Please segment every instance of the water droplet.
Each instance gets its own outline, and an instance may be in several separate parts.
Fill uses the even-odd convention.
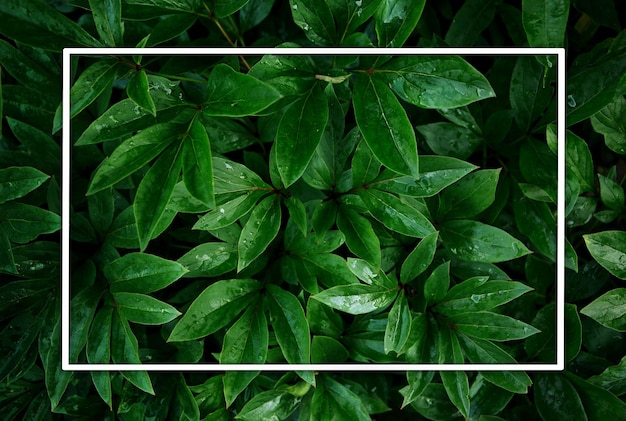
[[[480,295],[472,294],[470,298],[474,303],[479,303],[481,299],[481,297]]]
[[[355,2],[356,6],[360,7],[361,5],[362,7],[362,0],[356,0]]]
[[[220,208],[219,211],[222,215],[223,214],[225,213],[225,209],[224,208]]]
[[[310,28],[308,24],[304,23],[303,28],[304,31],[308,31]]]
[[[233,168],[230,164],[226,163],[225,164],[225,168],[228,170],[232,171],[233,169]]]
[[[297,10],[298,9],[298,5],[296,4],[295,3],[292,7],[293,10]]]
[[[576,107],[577,104],[575,99],[573,95],[568,95],[567,100],[569,106],[572,107]]]

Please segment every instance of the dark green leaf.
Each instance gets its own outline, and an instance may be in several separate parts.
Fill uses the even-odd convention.
[[[530,239],[538,251],[552,261],[556,261],[556,219],[547,204],[526,198],[521,198],[516,204],[514,209],[516,224],[519,231]]]
[[[130,327],[127,320],[122,317],[115,311],[112,318],[111,337],[111,357],[114,363],[128,363],[137,364],[141,363],[139,356],[138,343],[137,339]],[[148,373],[144,371],[123,371],[122,374],[127,380],[145,392],[154,395],[155,393]]]
[[[429,277],[426,280],[424,284],[424,295],[427,301],[427,305],[432,305],[441,301],[447,293],[450,282],[450,261],[443,263],[433,270]]]
[[[307,319],[310,327],[311,333],[315,335],[323,335],[339,339],[343,331],[343,323],[342,318],[329,307],[314,299],[309,299],[307,303],[307,307],[306,311],[307,315]]]
[[[89,67],[81,74],[72,87],[70,91],[70,114],[72,118],[79,114],[83,110],[99,97],[106,89],[110,88],[120,70],[118,61],[97,61]]]
[[[306,211],[304,205],[301,200],[294,196],[290,196],[292,197],[287,198],[284,202],[288,209],[290,217],[298,227],[301,230],[302,234],[306,236],[308,232],[307,225]]]
[[[239,10],[247,4],[249,0],[215,0],[214,13],[219,18],[223,18],[229,16],[233,14]]]
[[[8,202],[0,205],[0,222],[7,237],[13,242],[23,244],[31,241],[43,234],[53,233],[57,231],[61,228],[61,219],[59,215],[41,208],[34,206],[16,202]]]
[[[414,30],[418,23],[422,14],[426,1],[424,0],[415,1],[403,0],[395,0],[390,2],[383,2],[381,6],[377,9],[375,20],[379,47],[401,47],[409,37]]]
[[[206,99],[202,109],[203,113],[208,116],[220,116],[239,117],[257,114],[278,100],[282,96],[275,88],[251,76],[237,72],[225,64],[218,64],[213,69],[207,81]]]
[[[472,154],[483,141],[483,138],[471,129],[451,123],[444,122],[433,123],[417,126],[416,129],[425,139],[428,145],[436,154],[455,158],[466,159]]]
[[[468,418],[470,407],[470,392],[468,378],[466,373],[462,371],[443,371],[439,373],[447,394],[451,401],[459,410],[464,417]],[[463,364],[463,356],[457,336],[451,329],[444,327],[440,331],[438,337],[439,359],[441,363],[450,362],[458,364]]]
[[[352,160],[352,177],[354,186],[358,187],[369,183],[378,176],[380,170],[381,164],[371,151],[366,142],[360,142],[357,147]]]
[[[623,210],[624,206],[624,190],[619,184],[612,180],[598,173],[598,177],[600,186],[600,196],[602,201],[605,206],[614,210],[619,211]]]
[[[425,108],[454,108],[466,105],[487,98],[494,97],[495,93],[486,78],[472,66],[460,57],[456,56],[414,56],[404,55],[391,60],[383,66],[386,76],[390,71],[390,85],[394,92],[407,102]]]
[[[121,0],[107,0],[103,1],[89,0],[89,5],[92,12],[95,25],[99,35],[104,44],[109,47],[123,46],[123,36],[124,28],[122,22],[122,9]]]
[[[612,102],[608,104],[593,115],[590,120],[594,130],[603,135],[606,145],[613,151],[622,154],[626,154],[626,128],[622,123],[626,118],[626,98],[620,96]]]
[[[287,392],[275,390],[268,390],[255,395],[252,399],[247,402],[235,418],[247,421],[255,421],[273,418],[279,420],[286,419],[297,407],[301,399]]]
[[[374,217],[381,222],[388,228],[396,232],[413,237],[423,238],[435,231],[435,229],[429,220],[417,209],[405,203],[400,199],[394,195],[373,189],[359,190],[359,195],[363,200],[367,208]]]
[[[57,105],[57,100],[41,90],[23,86],[5,84],[2,86],[3,104],[3,113],[15,134],[15,125],[20,124],[12,122],[13,118],[19,121],[26,121],[38,129],[48,133],[51,131],[51,126]],[[47,172],[44,168],[29,161],[25,159],[17,164],[34,166]],[[21,137],[16,133],[21,142],[24,144],[28,141]],[[58,156],[55,156],[56,160],[58,160]]]
[[[280,228],[281,218],[281,207],[277,195],[267,197],[260,202],[253,210],[241,233],[238,244],[238,250],[239,254],[237,268],[238,273],[242,270],[263,253],[276,236]]]
[[[613,365],[605,369],[601,374],[590,377],[587,381],[592,384],[610,392],[616,396],[620,396],[626,393],[626,357],[623,357],[618,365]]]
[[[151,47],[164,43],[179,36],[189,29],[197,21],[197,16],[190,14],[173,14],[162,18],[152,29],[146,46]]]
[[[619,419],[626,410],[626,404],[614,395],[601,388],[594,385],[565,370],[564,374],[567,378],[577,390],[588,418],[592,420],[615,419]]]
[[[485,311],[480,312],[467,312],[447,317],[448,322],[454,325],[456,330],[466,335],[482,339],[501,341],[505,341],[519,339],[523,339],[539,332],[536,328],[516,319],[503,315]]]
[[[95,194],[88,196],[87,200],[88,202],[88,209],[90,222],[98,234],[102,236],[108,233],[108,231],[112,223],[114,215],[114,200],[111,189],[105,189]]]
[[[438,383],[430,383],[424,390],[411,404],[412,408],[416,410],[421,415],[431,420],[438,421],[446,421],[462,419],[458,410],[452,403],[448,397],[443,385]]]
[[[139,253],[129,253],[105,266],[104,272],[109,282],[109,287],[112,292],[125,292],[142,293],[146,294],[163,289],[174,282],[188,272],[188,269],[176,262],[164,259],[154,255]]]
[[[358,46],[350,42],[353,38],[349,37],[357,28],[370,19],[378,9],[382,2],[381,0],[364,0],[351,2],[347,2],[342,0],[329,0],[328,3],[333,15],[337,30],[337,35],[341,34],[335,45]],[[367,45],[371,45],[371,41],[367,40]],[[362,35],[362,33],[357,33],[354,35]],[[365,46],[360,44],[359,46]],[[339,55],[337,58],[340,59]]]
[[[434,371],[407,371],[406,375],[409,385],[402,389],[400,389],[400,393],[404,396],[402,407],[403,408],[416,400],[431,382],[434,376]]]
[[[420,163],[420,177],[417,179],[413,177],[399,175],[390,171],[384,171],[380,177],[370,185],[375,188],[398,194],[407,195],[415,197],[429,197],[438,193],[442,190],[460,179],[472,171],[477,167],[472,164],[455,158],[442,156],[426,156],[422,155],[419,159]]]
[[[612,274],[621,279],[626,279],[626,232],[620,231],[604,231],[583,235],[586,245],[593,258]]]
[[[197,339],[210,335],[233,321],[241,311],[256,299],[262,284],[251,279],[220,280],[206,288],[192,303],[188,310],[178,322],[169,337],[167,342],[177,342]]]
[[[515,112],[514,116],[518,126],[524,131],[528,131],[533,123],[539,118],[551,101],[553,94],[553,89],[544,85],[544,77],[543,79],[544,68],[534,56],[521,56],[517,60],[511,79],[510,88],[510,98],[511,106]]]
[[[85,289],[80,292],[71,300],[70,307],[70,363],[76,363],[80,354],[86,345],[88,338],[89,328],[96,312],[96,309],[101,297],[101,292],[92,287]]]
[[[51,71],[45,68],[40,64],[25,54],[20,50],[12,46],[3,39],[0,43],[0,63],[2,63],[3,69],[23,85],[27,86],[32,85],[38,85],[43,86],[57,82]]]
[[[546,420],[559,419],[565,417],[575,417],[575,419],[585,421],[587,417],[579,396],[575,389],[568,380],[559,373],[538,373],[535,377],[534,398],[537,409],[542,418]]]
[[[115,304],[120,315],[129,321],[136,323],[147,325],[160,325],[170,322],[181,314],[172,306],[147,295],[135,293],[123,292],[112,293]]]
[[[461,259],[466,261],[479,262],[489,262],[493,263],[511,260],[525,255],[531,252],[522,243],[503,230],[477,221],[463,220],[446,221],[439,226],[441,230],[440,234],[446,247],[455,255]]]
[[[1,203],[21,197],[34,190],[49,178],[49,176],[34,168],[25,166],[23,167],[11,167],[0,170],[0,203]]]
[[[381,163],[393,171],[418,178],[419,174],[418,158],[415,135],[414,131],[404,109],[387,85],[374,75],[355,74],[354,79],[353,106],[357,124],[372,152]]]
[[[488,208],[495,201],[495,195],[499,177],[500,169],[494,170],[482,170],[471,173],[444,190],[440,196],[439,209],[438,211],[439,219],[469,218],[477,215]]]
[[[273,285],[267,285],[268,297],[268,301],[271,317],[270,321],[283,354],[288,362],[292,364],[309,364],[311,349],[309,328],[308,323],[301,305],[297,298],[292,294],[280,288]]]
[[[372,228],[370,222],[355,211],[344,206],[340,210],[337,216],[337,226],[344,235],[346,240],[346,244],[352,253],[362,258],[376,268],[380,267],[381,258],[380,245],[379,240]]]
[[[204,127],[197,119],[194,119],[188,130],[188,137],[184,140],[183,155],[183,179],[186,188],[193,196],[211,207],[215,207],[213,172],[210,140]]]
[[[495,15],[496,10],[501,4],[499,0],[470,0],[465,2],[455,15],[445,37],[446,43],[451,46],[473,46],[476,42],[483,31],[489,27]]]
[[[604,326],[617,331],[626,332],[626,288],[616,288],[600,296],[580,311],[583,314],[593,319]]]
[[[568,172],[573,174],[580,185],[582,193],[594,190],[594,171],[591,153],[587,144],[584,140],[568,130],[566,141],[566,168]]]
[[[530,47],[562,47],[564,43],[564,38],[569,12],[569,0],[550,0],[546,1],[538,0],[522,0],[522,18],[524,27]]]
[[[311,347],[311,363],[315,364],[318,363],[341,363],[346,361],[349,356],[348,352],[342,344],[337,340],[331,337],[325,336],[313,336]]]
[[[128,97],[137,105],[154,116],[156,116],[156,107],[149,91],[150,90],[148,78],[146,71],[142,69],[134,73],[128,83],[126,90]]]
[[[133,206],[141,252],[145,250],[166,210],[167,205],[172,195],[175,186],[178,181],[182,166],[182,158],[181,154],[182,144],[175,143],[168,147],[147,172],[138,187]]]
[[[294,183],[305,171],[321,139],[329,117],[328,101],[320,86],[316,84],[311,90],[290,105],[283,114],[277,129],[275,144],[278,169],[281,178],[286,187]]]
[[[402,265],[400,275],[401,282],[405,284],[411,281],[424,272],[433,260],[437,246],[437,242],[439,233],[436,231],[423,238],[420,242],[408,256]]]
[[[387,354],[394,352],[398,355],[400,355],[408,339],[411,326],[411,316],[406,296],[405,297],[404,291],[401,291],[390,311],[388,317],[387,325],[384,338],[384,352]]]
[[[185,275],[190,278],[205,277],[213,277],[218,276],[236,269],[237,261],[237,256],[236,249],[233,244],[214,242],[209,242],[197,246],[178,259],[179,263],[190,271]]]
[[[321,3],[310,0],[290,0],[291,11],[294,23],[300,27],[304,32],[308,39],[317,44],[326,45],[333,45],[337,44],[336,39],[337,36],[333,16],[328,4],[325,2]]]
[[[0,29],[0,33],[10,38],[31,46],[51,51],[60,52],[63,48],[71,46],[101,47],[99,43],[81,27],[74,22],[58,12],[43,1],[39,0],[28,1],[20,0],[8,0],[0,3],[0,15],[4,23]]]
[[[206,230],[215,230],[226,227],[230,225],[251,211],[262,194],[259,192],[251,192],[253,193],[244,194],[221,205],[200,218],[193,227],[193,229]]]
[[[310,297],[331,307],[350,314],[363,314],[384,309],[392,303],[398,294],[398,288],[387,288],[377,285],[369,285],[356,284],[352,285],[343,285],[330,288]]]

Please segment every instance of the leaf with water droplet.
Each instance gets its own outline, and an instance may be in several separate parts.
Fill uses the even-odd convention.
[[[144,294],[123,292],[112,293],[115,304],[122,317],[132,322],[147,325],[160,325],[170,322],[181,314],[172,306],[166,303]]]
[[[602,295],[586,306],[580,312],[606,327],[621,332],[626,332],[626,288],[616,288]]]
[[[280,228],[281,220],[281,209],[280,202],[277,195],[272,195],[262,200],[253,210],[248,220],[244,226],[239,239],[238,248],[239,255],[238,260],[237,269],[238,273],[254,261],[266,249],[276,236]]]
[[[593,258],[612,274],[621,279],[626,279],[626,232],[622,231],[606,231],[583,235],[586,245]]]
[[[370,285],[355,284],[351,285],[342,285],[330,288],[310,297],[331,307],[350,314],[365,314],[377,310],[381,310],[389,306],[398,294],[398,287],[388,288],[377,285]]]
[[[519,320],[504,315],[486,311],[478,312],[467,312],[447,317],[447,321],[455,326],[457,331],[469,336],[482,339],[498,341],[505,341],[526,338],[539,332],[539,330]]]

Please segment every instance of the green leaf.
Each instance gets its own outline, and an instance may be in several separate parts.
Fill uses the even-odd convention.
[[[269,390],[257,394],[245,404],[241,410],[234,418],[246,421],[256,421],[266,419],[272,419],[282,420],[287,418],[297,407],[300,402],[301,398],[284,391],[273,390]]]
[[[23,167],[11,167],[0,170],[0,203],[19,198],[34,190],[49,178],[49,176],[34,168],[25,166]]]
[[[587,416],[579,396],[575,389],[569,381],[559,373],[537,373],[535,376],[534,399],[538,412],[544,420],[557,419],[573,417],[578,420],[587,420]]]
[[[621,359],[619,364],[610,366],[604,370],[601,374],[590,377],[587,381],[592,384],[605,390],[617,396],[623,395],[626,391],[626,356]]]
[[[215,207],[214,186],[212,160],[210,141],[204,126],[195,118],[188,129],[188,137],[184,140],[183,153],[183,178],[185,186],[193,196],[211,207]]]
[[[148,77],[146,71],[142,69],[143,70],[136,71],[130,79],[127,86],[126,91],[129,98],[140,107],[154,116],[156,116],[156,107],[149,91],[150,91]]]
[[[511,78],[510,87],[510,97],[511,107],[515,112],[514,116],[518,126],[524,131],[528,131],[532,125],[541,115],[549,105],[553,95],[553,88],[544,85],[544,67],[534,56],[518,56]]]
[[[138,186],[133,206],[140,247],[140,252],[145,250],[166,210],[167,205],[172,195],[175,186],[178,181],[182,166],[182,144],[175,143],[166,149],[148,171]]]
[[[267,357],[269,336],[267,322],[264,311],[261,307],[260,302],[255,305],[250,306],[246,311],[226,332],[219,360],[221,364],[261,364],[265,363]],[[231,388],[236,385],[230,382],[229,387]],[[227,388],[226,379],[225,379],[225,392]]]
[[[311,350],[309,326],[301,305],[297,298],[292,294],[274,285],[267,285],[268,303],[271,316],[270,321],[274,330],[278,343],[287,362],[293,364],[309,364]]]
[[[536,328],[523,322],[505,315],[484,311],[479,312],[467,312],[447,317],[448,322],[454,325],[456,330],[466,335],[482,339],[501,341],[505,341],[519,339],[523,339],[540,332]]]
[[[598,176],[600,187],[600,193],[601,199],[604,205],[614,210],[619,211],[624,210],[624,191],[622,187],[617,183],[609,178],[606,177],[599,173]]]
[[[238,258],[237,271],[240,272],[261,255],[277,235],[280,228],[281,218],[281,210],[280,201],[276,195],[265,198],[254,208],[248,220],[244,226],[239,239],[238,246],[239,257]]]
[[[411,404],[412,408],[427,419],[439,421],[459,419],[459,411],[450,400],[443,385],[439,383],[430,383],[424,390],[421,395],[417,396],[415,400]]]
[[[419,21],[423,11],[426,1],[424,0],[415,1],[405,0],[395,0],[388,2],[383,2],[376,12],[375,21],[379,47],[401,47],[413,32]]]
[[[111,87],[120,70],[118,61],[97,61],[86,69],[79,77],[70,89],[70,115],[72,119],[77,115],[94,101],[107,89]]]
[[[87,194],[93,194],[99,191],[107,188],[117,183],[144,166],[166,149],[181,132],[180,127],[172,123],[163,123],[146,128],[136,135],[126,140],[117,147],[110,156],[103,161],[94,172]]]
[[[73,46],[100,47],[100,43],[91,36],[81,27],[73,21],[69,19],[41,0],[8,0],[0,3],[0,14],[4,23],[0,29],[0,33],[7,37],[28,45],[50,51],[60,52],[64,47]]]
[[[90,364],[101,363],[106,364],[110,363],[111,349],[111,340],[112,316],[113,308],[108,306],[99,310],[92,324],[87,345],[87,359]],[[99,395],[108,406],[112,409],[112,389],[110,376],[109,372],[101,372],[91,371],[92,381]]]
[[[147,295],[135,293],[123,292],[112,293],[115,304],[120,315],[129,321],[136,323],[147,325],[159,325],[167,323],[178,317],[181,313],[170,305]]]
[[[289,2],[294,23],[302,28],[307,38],[319,45],[337,45],[336,38],[337,36],[333,16],[328,4],[325,2],[321,3],[310,0],[290,0]]]
[[[357,187],[365,185],[377,177],[379,173],[381,165],[377,158],[373,154],[366,142],[360,142],[355,151],[352,161],[352,173],[353,185]]]
[[[530,47],[563,47],[565,32],[568,19],[569,9],[569,0],[550,0],[546,1],[538,0],[522,0],[522,19],[524,27]]]
[[[339,339],[343,331],[343,321],[339,314],[335,313],[334,310],[318,301],[314,299],[309,299],[307,302],[307,308],[306,310],[307,318],[310,328],[312,334],[317,335],[322,335]]]
[[[431,305],[440,302],[446,294],[448,290],[450,282],[450,261],[443,263],[433,270],[429,277],[426,280],[424,284],[424,295],[427,301],[427,305]]]
[[[167,16],[163,16],[161,20],[154,26],[150,32],[150,36],[146,45],[148,47],[150,47],[158,45],[175,38],[185,33],[197,20],[197,16],[190,14],[174,14]]]
[[[463,220],[455,220],[442,223],[439,227],[441,229],[440,234],[446,247],[455,255],[461,259],[466,261],[477,262],[489,262],[493,263],[511,260],[525,255],[531,252],[521,242],[506,232],[500,229],[477,221]]]
[[[116,311],[112,316],[111,339],[111,358],[115,364],[125,363],[140,364],[141,362],[139,357],[138,342],[126,319],[120,316]],[[127,380],[140,389],[147,393],[154,395],[155,393],[149,376],[146,371],[123,371],[122,374]]]
[[[508,363],[515,364],[516,362],[510,355],[491,342],[476,338],[471,338],[464,335],[459,335],[460,342],[465,354],[472,363],[488,363],[499,364]],[[526,394],[528,389],[532,382],[526,373],[522,372],[500,371],[502,372],[491,371],[487,372],[480,372],[483,377],[488,381],[504,389],[514,393],[522,394]]]
[[[437,246],[437,242],[439,234],[437,231],[425,236],[407,257],[401,267],[400,278],[401,282],[405,284],[411,281],[424,272],[433,260]]]
[[[608,328],[622,332],[626,332],[626,288],[616,288],[600,296],[581,310],[580,313],[586,315],[602,325]]]
[[[187,311],[178,322],[168,338],[168,342],[178,342],[202,338],[211,334],[231,323],[237,316],[244,309],[258,297],[258,292],[263,284],[251,279],[220,280],[206,288],[192,303]]]
[[[104,268],[104,273],[108,280],[110,291],[114,293],[122,292],[141,293],[146,294],[160,290],[168,286],[183,276],[189,270],[180,264],[154,255],[141,253],[130,253],[108,264]]]
[[[349,385],[345,385],[333,379],[329,376],[320,377],[318,385],[315,390],[311,402],[311,411],[310,420],[332,419],[338,421],[366,421],[371,420],[367,406],[364,398],[358,395]]]
[[[595,260],[612,274],[620,279],[626,280],[626,232],[620,231],[604,231],[583,235],[585,242],[590,253]]]
[[[419,157],[420,163],[420,177],[417,179],[413,177],[399,175],[388,170],[384,171],[378,179],[372,183],[370,183],[371,187],[393,193],[417,197],[429,197],[435,195],[448,186],[459,180],[478,167],[469,163],[455,158],[442,156],[425,156],[423,155]]]
[[[98,291],[93,287],[81,291],[70,301],[70,318],[71,322],[70,327],[70,363],[77,363],[79,355],[82,351],[87,343],[89,330],[102,294],[101,291]]]
[[[224,204],[217,207],[200,218],[191,229],[205,230],[209,231],[223,228],[229,226],[252,210],[260,197],[265,192],[252,192],[239,196]]]
[[[277,129],[275,143],[278,171],[285,186],[289,186],[302,176],[318,146],[329,118],[329,108],[327,99],[319,84],[315,84],[311,90],[290,105],[283,114]]]
[[[568,172],[573,174],[581,186],[581,193],[589,192],[594,190],[594,167],[591,153],[587,144],[584,140],[567,129],[566,148],[566,168]]]
[[[400,199],[394,195],[373,189],[359,190],[359,195],[363,200],[367,208],[375,218],[388,228],[396,232],[412,237],[423,238],[435,231],[434,225],[417,209],[405,203]]]
[[[462,371],[441,371],[440,375],[443,385],[450,400],[459,410],[466,419],[470,411],[470,392],[468,378],[466,373]],[[446,327],[440,330],[438,337],[439,353],[439,358],[441,363],[450,362],[460,364],[464,363],[463,356],[457,336],[451,329]]]
[[[605,143],[609,149],[620,154],[626,154],[626,126],[622,123],[626,118],[626,98],[620,96],[612,102],[608,104],[592,115],[590,120],[593,128],[596,132],[603,135]]]
[[[451,123],[445,122],[439,122],[416,126],[416,130],[425,138],[427,144],[434,153],[445,156],[463,159],[467,159],[478,147],[484,140],[484,138],[471,129]]]
[[[59,215],[41,208],[34,206],[16,202],[10,202],[8,203],[0,204],[0,222],[6,235],[12,242],[24,244],[36,239],[39,235],[53,233],[61,229],[61,219]]]
[[[520,296],[532,290],[532,288],[520,282],[492,280],[488,282],[486,277],[474,277],[458,284],[451,288],[442,300],[435,306],[436,312],[446,315],[461,314],[465,312],[473,312],[490,310],[511,301]]]
[[[121,0],[105,0],[104,2],[95,0],[89,0],[89,5],[91,10],[96,28],[101,39],[107,47],[123,46],[123,38],[124,28],[122,22],[122,9]]]
[[[619,94],[623,92],[623,84],[622,79],[626,69],[626,54],[617,51],[608,53],[596,62],[568,77],[567,90],[568,95],[567,120],[567,125],[570,126],[596,114],[600,121],[603,115],[611,109],[604,109],[614,101]],[[615,145],[618,153],[623,153],[621,146]],[[610,112],[605,116],[618,118],[619,115],[612,116]],[[622,121],[618,119],[614,121]]]
[[[14,47],[2,39],[0,42],[0,63],[2,63],[3,69],[21,84],[26,86],[35,85],[45,86],[48,84],[55,84],[57,80],[52,71],[47,69],[20,50]]]
[[[406,375],[409,385],[399,390],[399,392],[403,395],[404,399],[402,405],[402,409],[417,399],[431,382],[434,376],[434,371],[407,371]]]
[[[366,314],[378,310],[382,310],[389,306],[394,300],[398,293],[398,287],[390,288],[374,284],[372,285],[353,284],[351,285],[342,285],[330,288],[310,297],[328,306],[350,314]]]
[[[340,38],[332,44],[339,45],[357,46],[350,42],[350,36],[357,28],[370,19],[379,8],[382,3],[382,0],[363,0],[359,2],[348,2],[340,0],[329,0],[328,4],[332,12],[337,30],[337,35],[341,34]],[[371,45],[371,41],[367,40],[367,44],[358,46]],[[362,35],[362,33],[357,33],[354,35]],[[340,59],[339,55],[337,58]]]
[[[564,374],[577,390],[588,418],[592,420],[613,419],[619,419],[626,410],[626,404],[614,395],[601,388],[594,385],[565,370]]]
[[[45,383],[50,401],[50,405],[53,410],[57,407],[69,384],[73,377],[73,373],[62,370],[61,363],[61,322],[58,312],[48,314],[48,325],[44,326],[39,337],[39,352],[45,371]]]
[[[557,161],[556,157],[545,143],[529,138],[520,146],[519,159],[519,163],[522,174],[527,181],[538,186],[548,193],[552,197],[554,202],[556,202]]]
[[[385,330],[384,343],[384,352],[387,354],[394,351],[397,355],[401,354],[409,337],[411,325],[411,314],[409,308],[407,299],[403,291],[401,291],[390,311],[388,317],[387,326]]]
[[[524,197],[515,203],[515,207],[514,211],[516,224],[520,232],[528,237],[540,253],[547,257],[552,261],[556,261],[556,218],[546,203],[532,200]]]
[[[89,219],[96,232],[101,236],[106,235],[112,223],[114,215],[114,200],[111,189],[106,189],[87,197],[88,207]]]
[[[496,189],[501,169],[493,170],[482,170],[471,173],[454,184],[444,190],[440,196],[438,215],[440,220],[446,219],[469,218],[477,215],[488,208],[495,200]]]
[[[461,7],[455,15],[445,36],[445,42],[450,46],[474,46],[481,33],[491,25],[497,9],[502,4],[497,0],[467,0]]]
[[[258,114],[282,97],[280,93],[273,87],[252,76],[240,73],[225,64],[218,64],[213,69],[207,81],[206,100],[203,105],[202,112],[208,116],[216,116],[239,117]]]
[[[384,74],[389,80],[390,86],[397,95],[404,100],[419,107],[439,109],[460,107],[481,100],[494,97],[495,93],[484,76],[462,58],[457,56],[412,56],[404,55],[395,58],[381,67],[385,70]]]
[[[180,264],[190,271],[184,276],[191,278],[206,277],[213,277],[221,275],[236,269],[237,261],[236,247],[232,244],[216,242],[210,242],[198,245],[177,260]]]
[[[223,18],[229,16],[233,14],[239,10],[247,4],[249,0],[216,0],[215,5],[213,11],[218,18]]]
[[[304,236],[308,234],[306,211],[304,205],[301,200],[294,196],[292,196],[284,200],[284,202],[288,209],[290,217],[298,227]]]
[[[418,157],[415,134],[405,110],[386,84],[374,75],[370,76],[358,73],[354,76],[353,105],[356,121],[361,132],[371,151],[382,164],[393,171],[418,178],[419,174]]]
[[[349,356],[348,352],[344,346],[337,340],[331,337],[325,336],[313,336],[311,344],[311,363],[315,364],[320,363],[341,363],[347,361]]]
[[[354,210],[343,206],[337,216],[337,226],[341,232],[345,235],[346,244],[351,252],[367,261],[367,262],[377,269],[380,265],[381,259],[380,245],[379,240],[372,228],[370,222],[365,218],[360,215]]]
[[[10,241],[5,232],[4,228],[0,224],[0,270],[13,274],[18,274],[18,270],[15,264],[15,261]]]

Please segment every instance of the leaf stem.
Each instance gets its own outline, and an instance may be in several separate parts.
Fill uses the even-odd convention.
[[[230,46],[235,48],[235,44],[230,37],[223,27],[218,19],[204,2],[203,5],[207,12],[209,17],[218,28],[221,33],[230,45]],[[251,67],[244,57],[240,55],[239,58],[244,66],[246,67],[248,71],[252,68]]]

